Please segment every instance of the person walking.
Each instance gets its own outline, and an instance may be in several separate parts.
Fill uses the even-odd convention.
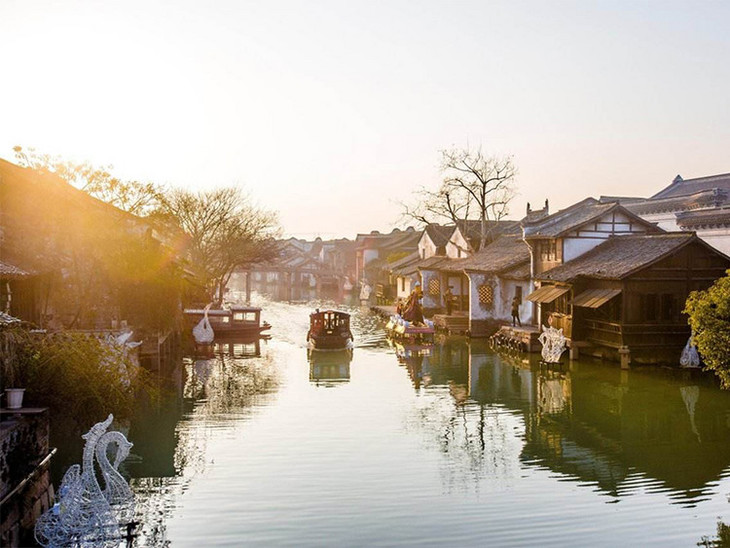
[[[518,296],[515,296],[512,301],[511,313],[512,317],[512,323],[514,327],[516,323],[521,327],[521,321],[519,316],[519,312],[520,300]]]

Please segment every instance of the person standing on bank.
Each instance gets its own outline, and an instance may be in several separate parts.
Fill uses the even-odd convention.
[[[451,315],[453,306],[453,294],[451,290],[453,286],[449,286],[443,296],[446,310],[446,315]]]
[[[511,313],[512,317],[512,323],[514,327],[516,322],[521,328],[521,321],[519,316],[519,312],[520,300],[518,296],[515,296],[512,301]]]

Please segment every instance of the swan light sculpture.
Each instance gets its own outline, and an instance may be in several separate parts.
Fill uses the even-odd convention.
[[[104,481],[104,487],[102,493],[120,522],[126,523],[132,520],[135,508],[133,492],[127,482],[118,471],[119,464],[126,459],[133,445],[121,432],[111,431],[104,434],[99,440],[95,448],[97,461]],[[107,449],[112,444],[116,444],[116,450],[113,463],[109,461]]]
[[[541,355],[545,363],[559,363],[560,358],[566,347],[566,340],[562,328],[558,329],[551,326],[548,327],[542,326],[542,331],[538,338],[539,341],[542,345]]]
[[[38,518],[35,527],[35,537],[39,544],[46,547],[70,547],[93,546],[97,548],[116,548],[120,542],[119,529],[120,523],[98,482],[95,471],[94,458],[97,446],[101,443],[105,452],[108,444],[113,441],[117,443],[116,467],[125,458],[131,445],[122,434],[106,431],[113,419],[111,413],[105,421],[95,424],[82,438],[86,440],[83,453],[82,466],[72,465],[65,474],[58,492],[58,502]],[[109,474],[110,479],[105,481],[109,493],[120,493],[118,479],[124,482],[123,477],[116,478],[108,471],[115,468],[106,459],[106,463],[100,461],[100,467]],[[119,434],[116,436],[103,437],[110,434]],[[119,437],[124,438],[124,442]]]
[[[208,317],[208,312],[212,303],[209,303],[204,309],[204,316],[196,326],[192,330],[193,336],[197,344],[211,344],[214,339],[214,332],[210,324]]]

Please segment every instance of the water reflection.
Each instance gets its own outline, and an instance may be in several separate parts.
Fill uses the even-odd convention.
[[[346,349],[330,351],[307,349],[307,355],[310,366],[309,373],[309,381],[318,386],[332,387],[350,380],[350,365],[353,355],[353,349]]]
[[[474,441],[487,452],[493,446],[504,446],[523,438],[519,459],[524,466],[548,469],[617,498],[627,496],[642,490],[667,492],[674,502],[692,506],[716,493],[717,480],[727,476],[730,462],[730,425],[728,419],[730,394],[717,390],[711,381],[694,379],[691,384],[679,377],[660,378],[655,371],[621,371],[610,365],[577,362],[563,371],[541,367],[532,359],[495,354],[477,342],[451,341],[435,345],[428,357],[397,358],[407,366],[414,388],[448,389],[456,406],[442,423],[439,435],[443,443],[461,443],[461,450],[473,453]],[[521,424],[497,429],[495,417],[503,417],[505,409],[521,416]],[[484,457],[471,455],[470,462],[480,466]],[[484,471],[473,470],[480,478]],[[424,425],[434,421],[424,417]]]
[[[219,347],[212,357],[185,359],[181,398],[131,427],[130,437],[143,460],[131,466],[134,487],[142,499],[144,532],[140,545],[163,545],[169,532],[184,545],[234,545],[242,539],[251,545],[441,545],[461,544],[582,546],[588,540],[575,533],[575,522],[587,522],[602,543],[636,545],[643,534],[657,546],[687,544],[712,529],[719,504],[724,504],[730,463],[730,395],[701,378],[644,370],[621,371],[614,366],[586,361],[566,363],[562,368],[541,368],[534,358],[498,355],[480,342],[445,338],[432,345],[416,346],[387,343],[379,320],[365,309],[350,306],[356,349],[343,353],[307,353],[305,338],[309,314],[318,304],[266,303],[264,313],[273,326],[272,341],[257,348]],[[680,506],[697,506],[701,509],[688,511]]]

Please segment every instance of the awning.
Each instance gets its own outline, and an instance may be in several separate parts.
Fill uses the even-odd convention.
[[[526,299],[530,301],[542,303],[549,303],[553,301],[570,290],[571,289],[567,287],[550,285],[546,285],[539,288],[527,296]]]
[[[575,306],[590,308],[598,308],[621,293],[621,289],[592,289],[583,292],[573,299],[572,304]]]

